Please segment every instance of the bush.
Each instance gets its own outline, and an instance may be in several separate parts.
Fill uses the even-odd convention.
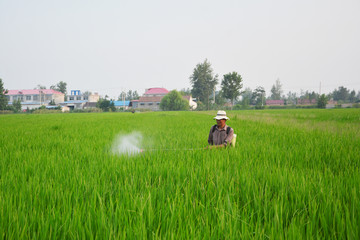
[[[165,96],[162,99],[160,103],[160,107],[162,110],[169,111],[176,111],[189,110],[189,102],[183,98],[182,97],[180,93],[175,90],[173,90]]]
[[[99,112],[103,112],[102,109],[98,108],[89,108],[87,109],[75,109],[70,112],[75,113],[88,113]]]
[[[356,103],[351,106],[354,108],[360,108],[360,103]]]
[[[14,112],[11,110],[0,110],[0,114],[11,114]]]
[[[60,110],[54,110],[40,109],[40,108],[35,110],[31,113],[38,114],[42,114],[57,113],[62,113],[62,111]]]

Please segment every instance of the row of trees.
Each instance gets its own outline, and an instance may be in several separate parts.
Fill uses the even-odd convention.
[[[199,103],[204,103],[207,109],[211,108],[210,107],[211,99],[211,95],[214,94],[213,101],[215,97],[215,87],[219,82],[218,75],[214,73],[210,63],[206,58],[205,61],[196,65],[190,78],[190,82],[192,86],[191,92],[193,97],[197,98]],[[232,105],[234,102],[241,93],[241,88],[243,87],[241,75],[236,72],[231,72],[224,75],[221,82],[221,96],[231,101]]]
[[[121,101],[125,99],[127,101],[136,100],[140,98],[140,97],[137,91],[135,90],[136,91],[129,90],[127,93],[123,92],[118,96],[118,101]]]
[[[211,104],[223,105],[228,101],[230,101],[232,106],[236,103],[244,106],[254,105],[258,108],[262,107],[268,99],[275,100],[284,100],[284,103],[288,105],[297,104],[299,99],[303,100],[306,99],[312,102],[315,100],[321,108],[329,100],[333,100],[342,103],[351,103],[360,102],[360,91],[357,93],[353,90],[348,89],[342,86],[330,93],[321,95],[313,91],[301,91],[300,95],[294,92],[289,91],[285,96],[282,85],[279,79],[276,80],[270,91],[270,95],[266,97],[265,87],[259,86],[252,90],[249,87],[242,90],[243,82],[241,75],[236,72],[231,72],[224,75],[221,81],[221,87],[220,91],[215,91],[215,87],[219,82],[219,77],[213,70],[210,63],[206,58],[205,61],[196,65],[190,78],[190,82],[192,87],[190,91],[193,97],[197,98],[198,102],[198,105],[205,104],[205,109],[210,109]],[[180,92],[189,93],[189,90],[184,89]],[[239,96],[241,100],[238,102]]]

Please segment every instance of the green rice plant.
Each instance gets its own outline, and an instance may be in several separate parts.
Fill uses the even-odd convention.
[[[203,150],[216,112],[169,112],[123,113],[89,113],[26,115],[0,115],[0,238],[11,239],[72,239],[76,238],[121,239],[147,238],[176,239],[210,239],[269,238],[273,239],[324,238],[340,238],[359,239],[360,216],[359,212],[360,182],[359,162],[360,144],[360,109],[290,109],[286,110],[236,111],[227,112],[231,119],[228,123],[237,133],[237,147],[228,149]],[[141,133],[143,137],[141,148],[151,149],[140,154],[128,155],[113,155],[110,150],[116,136],[130,134],[135,131]]]

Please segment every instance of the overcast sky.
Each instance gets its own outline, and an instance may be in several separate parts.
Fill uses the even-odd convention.
[[[323,93],[329,92],[341,85],[351,89],[360,90],[360,0],[304,0],[300,1],[284,0],[267,1],[215,0],[191,0],[174,1],[166,0],[137,1],[105,0],[99,1],[77,0],[0,0],[0,76],[3,80],[7,89],[32,89],[39,84],[49,87],[60,81],[68,82],[68,90],[74,89],[95,91],[116,98],[122,90],[137,90],[142,94],[147,87],[163,87],[170,90],[190,87],[189,77],[197,64],[207,59],[221,80],[224,74],[235,71],[242,75],[245,87],[264,86],[268,94],[272,86],[279,77],[285,93],[289,91],[312,90],[319,92],[320,81]]]

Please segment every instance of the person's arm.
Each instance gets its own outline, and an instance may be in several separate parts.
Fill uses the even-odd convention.
[[[214,127],[211,127],[208,138],[208,143],[209,145],[213,145],[213,130],[212,132],[213,128]]]
[[[229,132],[229,133],[225,139],[225,144],[224,142],[225,146],[230,146],[230,144],[233,138],[234,134],[234,130],[232,127]]]

